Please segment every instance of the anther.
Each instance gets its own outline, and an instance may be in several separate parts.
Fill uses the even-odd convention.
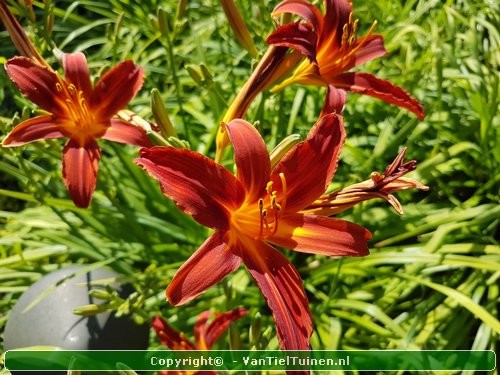
[[[266,190],[268,194],[271,194],[272,192],[273,182],[271,181],[269,181],[266,186]]]
[[[81,97],[79,100],[80,107],[86,112],[88,112],[87,109],[86,105],[86,101],[85,98]]]
[[[62,88],[61,84],[57,82],[56,81],[55,88],[56,86],[56,91],[60,93],[61,93],[63,89]]]
[[[73,84],[71,84],[67,86],[68,89],[71,95],[75,95],[77,94],[77,90],[75,85]]]
[[[348,39],[348,43],[350,44],[354,44],[356,40],[356,34],[359,20],[356,19],[353,23],[351,19],[350,22],[352,22],[350,25],[350,30]]]
[[[341,46],[345,46],[343,45],[347,44],[347,40],[349,36],[349,33],[348,28],[349,24],[347,23],[343,25],[342,35]]]
[[[276,192],[273,192],[271,196],[271,207],[277,211],[280,211],[281,209],[281,205],[277,203],[277,199]]]
[[[266,185],[267,198],[259,198],[258,203],[260,218],[260,225],[259,238],[273,236],[277,231],[279,223],[279,218],[286,204],[287,185],[284,173],[279,173],[279,176],[281,184],[281,189],[277,190],[273,190],[273,182],[269,181]],[[280,202],[277,201],[281,198]],[[265,205],[268,208],[264,208]],[[264,199],[269,199],[265,201]]]
[[[353,23],[353,19],[354,15],[352,11],[349,13],[349,15],[348,24],[352,24]]]

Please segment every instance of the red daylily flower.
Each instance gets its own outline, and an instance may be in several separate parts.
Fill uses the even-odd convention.
[[[144,130],[114,116],[132,100],[142,85],[143,79],[143,70],[131,61],[125,61],[106,72],[92,88],[87,62],[83,53],[63,54],[64,79],[51,69],[38,63],[34,60],[26,57],[14,57],[5,64],[6,72],[13,82],[26,97],[49,113],[29,119],[16,126],[6,137],[1,144],[5,147],[19,146],[36,140],[67,137],[69,138],[63,149],[63,180],[74,203],[79,207],[88,207],[95,189],[101,150],[96,140],[100,138],[113,141],[146,147],[152,146]]]
[[[204,155],[185,149],[162,147],[142,149],[136,163],[158,180],[164,194],[174,200],[182,210],[204,225],[216,230],[177,272],[166,291],[167,298],[174,305],[180,305],[190,301],[240,266],[243,262],[261,290],[272,312],[277,328],[277,334],[281,348],[285,350],[309,350],[312,320],[301,278],[293,266],[272,244],[301,252],[337,256],[362,256],[368,254],[367,241],[371,234],[363,227],[343,220],[317,215],[307,214],[301,211],[318,199],[328,186],[336,170],[339,155],[345,136],[342,117],[336,114],[329,114],[320,119],[311,130],[306,140],[292,148],[272,169],[264,141],[256,129],[246,121],[239,119],[233,120],[225,126],[234,149],[237,176]]]
[[[421,121],[424,117],[424,111],[420,103],[405,91],[389,82],[378,78],[371,74],[362,72],[347,72],[352,68],[386,54],[382,35],[372,35],[375,23],[366,35],[360,38],[356,38],[357,22],[353,18],[353,11],[351,2],[347,0],[325,0],[325,15],[317,7],[304,0],[285,0],[274,9],[273,16],[277,16],[284,13],[293,13],[303,18],[306,22],[295,22],[286,24],[280,27],[268,37],[267,41],[270,45],[291,47],[307,57],[296,69],[291,77],[285,80],[274,89],[278,90],[292,83],[298,83],[325,86],[330,90],[344,90],[372,96],[414,112]]]
[[[199,315],[194,328],[194,343],[186,339],[183,333],[176,332],[165,320],[158,316],[154,317],[152,322],[152,326],[160,340],[162,344],[173,350],[210,350],[219,337],[229,328],[230,323],[246,315],[248,311],[243,308],[238,308],[225,313],[215,313],[215,317],[209,324],[209,318],[214,314],[210,311],[204,311]],[[187,374],[210,375],[217,373],[214,371],[197,371],[193,372],[179,371],[160,371],[159,375],[176,375]]]

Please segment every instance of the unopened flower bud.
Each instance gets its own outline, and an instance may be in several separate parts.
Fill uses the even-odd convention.
[[[255,58],[258,56],[258,52],[253,41],[253,39],[246,24],[237,7],[233,0],[221,0],[222,7],[228,19],[231,28],[235,34],[238,41],[249,53],[251,57]]]
[[[282,159],[284,155],[298,143],[302,140],[299,134],[291,134],[285,138],[270,152],[271,168],[272,168]]]
[[[170,119],[166,108],[163,102],[160,93],[156,88],[151,91],[151,106],[153,115],[163,137],[168,137],[172,136],[176,138],[177,134]]]
[[[111,299],[112,296],[111,295],[108,291],[101,289],[93,289],[89,291],[89,295],[92,297],[103,300],[107,300]]]
[[[169,29],[167,15],[164,9],[160,7],[157,12],[158,23],[158,27],[160,32],[163,36],[168,35],[169,31]]]
[[[193,80],[197,84],[200,86],[202,86],[204,85],[203,78],[201,74],[201,70],[199,66],[197,65],[191,64],[186,66],[186,69]]]
[[[87,305],[79,306],[73,309],[73,313],[76,315],[87,316],[92,316],[102,312],[106,311],[106,305],[87,304],[89,305]]]

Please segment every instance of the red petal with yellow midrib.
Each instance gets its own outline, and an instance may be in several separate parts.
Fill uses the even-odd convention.
[[[278,191],[278,198],[285,196],[279,176],[283,172],[287,187],[285,212],[297,212],[310,204],[324,192],[332,179],[337,167],[338,159],[345,137],[345,132],[342,117],[336,114],[329,114],[319,119],[312,128],[306,140],[289,151],[277,165],[272,172],[273,188]]]
[[[171,304],[175,306],[181,305],[190,301],[221,280],[228,274],[236,270],[241,263],[241,258],[233,253],[224,241],[224,233],[218,232],[214,232],[200,247],[180,268],[176,273],[166,290],[166,295]]]
[[[60,93],[57,89],[57,85],[61,82],[55,72],[45,67],[26,57],[15,57],[8,60],[5,65],[5,69],[9,77],[12,81],[26,97],[39,106],[49,112],[60,114],[65,112],[65,107],[61,107],[64,103],[64,98],[59,98]]]
[[[191,215],[197,221],[205,226],[221,229],[228,229],[230,212],[242,204],[245,196],[244,190],[239,181],[226,169],[209,158],[199,153],[185,149],[178,149],[171,147],[154,147],[147,149],[141,149],[140,158],[135,159],[135,163],[147,171],[153,178],[157,179],[164,194],[175,202],[185,212]]]
[[[238,119],[230,121],[230,122],[225,126],[234,149],[234,156],[237,169],[237,179],[241,182],[247,193],[247,200],[253,201],[259,198],[265,190],[266,185],[270,177],[271,168],[269,155],[264,141],[254,126],[244,120]]]
[[[275,320],[280,347],[284,350],[310,350],[310,338],[313,328],[311,316],[306,295],[302,285],[302,281],[296,269],[280,252],[263,242],[246,238],[238,244],[243,261],[265,298]]]
[[[144,79],[144,74],[143,69],[136,65],[132,61],[128,60],[116,65],[104,74],[97,83],[92,94],[91,103],[91,108],[97,113],[99,118],[104,119],[109,119],[126,106],[135,96],[142,86]]]
[[[90,74],[88,66],[87,61],[84,54],[80,52],[74,53],[67,53],[63,54],[63,67],[65,75],[65,79],[68,83],[72,83],[78,90],[83,92],[84,98],[89,102],[92,92],[92,86],[90,78]]]
[[[298,214],[279,218],[278,230],[275,234],[268,238],[269,242],[285,248],[307,253],[331,256],[364,256],[369,254],[367,241],[371,238],[370,232],[361,226],[344,220],[321,216]]]
[[[53,116],[49,115],[45,115],[32,118],[22,122],[11,131],[2,142],[2,146],[6,147],[23,145],[27,143],[44,139],[50,139],[66,137],[68,134],[63,133],[60,125],[54,122]]]

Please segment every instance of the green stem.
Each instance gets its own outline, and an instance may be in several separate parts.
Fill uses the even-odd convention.
[[[168,60],[172,74],[174,84],[176,91],[176,96],[179,107],[180,117],[182,125],[185,140],[190,143],[190,138],[189,131],[184,118],[184,113],[182,93],[182,88],[179,81],[177,69],[175,63],[175,59],[172,42],[170,35],[171,34],[165,12],[160,7],[158,14],[160,25],[160,30],[166,42],[166,48]]]

